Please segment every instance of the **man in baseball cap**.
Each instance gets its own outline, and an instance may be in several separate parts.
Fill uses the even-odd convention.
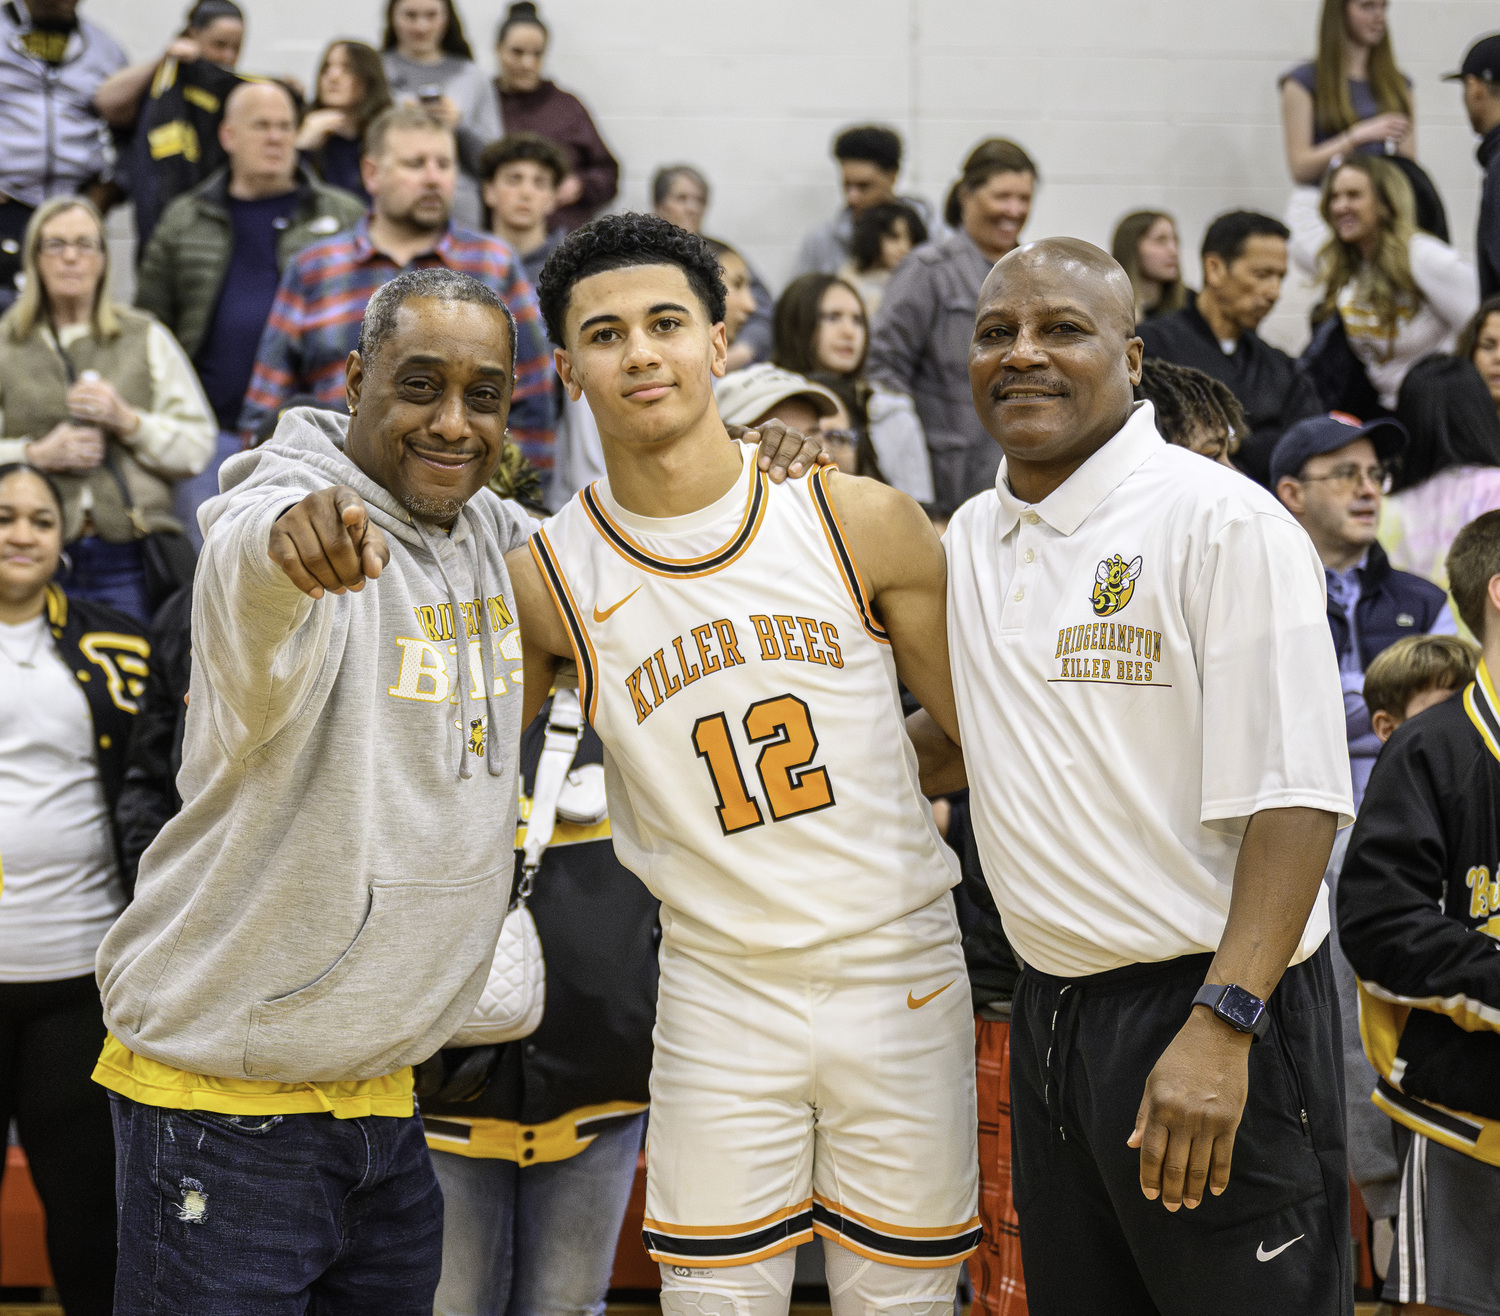
[[[1476,40],[1466,53],[1461,68],[1444,76],[1444,80],[1462,82],[1464,104],[1474,131],[1482,138],[1476,154],[1485,174],[1481,198],[1476,249],[1478,260],[1481,298],[1488,298],[1500,292],[1500,33]]]
[[[1407,432],[1397,420],[1384,418],[1364,423],[1346,413],[1334,412],[1297,422],[1278,442],[1271,459],[1271,484],[1279,499],[1307,531],[1324,566],[1328,592],[1328,615],[1343,680],[1355,803],[1357,807],[1380,747],[1363,704],[1364,670],[1379,652],[1407,634],[1454,632],[1444,590],[1418,576],[1392,568],[1376,537],[1382,499],[1390,486],[1390,465],[1407,446]]]
[[[1407,446],[1407,434],[1400,422],[1387,418],[1366,423],[1337,412],[1303,420],[1288,430],[1271,454],[1271,486],[1307,532],[1325,568],[1328,618],[1341,673],[1354,800],[1358,809],[1380,748],[1363,695],[1365,670],[1379,653],[1401,637],[1423,633],[1452,634],[1455,629],[1443,590],[1420,577],[1392,568],[1376,537],[1382,498],[1389,486],[1388,467]],[[1368,1101],[1376,1079],[1360,1043],[1358,993],[1352,970],[1341,953],[1334,956],[1334,973],[1342,1024],[1347,1150],[1351,1177],[1363,1193],[1396,1178],[1400,1169],[1391,1122]],[[1337,837],[1324,879],[1335,890],[1350,836],[1346,830]]]

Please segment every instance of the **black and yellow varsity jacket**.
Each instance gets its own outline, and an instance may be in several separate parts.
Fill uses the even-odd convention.
[[[1361,1038],[1378,1078],[1372,1101],[1400,1124],[1488,1164],[1500,1165],[1500,698],[1483,663],[1478,678],[1462,692],[1399,727],[1376,761],[1338,883],[1337,910],[1340,943],[1359,980]]]

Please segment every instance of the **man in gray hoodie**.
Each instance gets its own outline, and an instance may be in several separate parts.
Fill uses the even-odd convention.
[[[515,325],[502,302],[476,279],[437,267],[398,275],[372,298],[346,372],[347,416],[300,408],[287,413],[269,444],[224,463],[220,494],[199,513],[206,537],[194,589],[192,678],[180,786],[184,806],[142,858],[135,900],[102,943],[97,968],[110,1035],[94,1075],[112,1093],[121,1197],[116,1314],[201,1311],[230,1316],[300,1312],[430,1314],[440,1267],[442,1204],[413,1102],[411,1066],[437,1051],[468,1015],[483,988],[511,888],[522,651],[504,553],[525,541],[534,523],[485,488],[501,457],[514,372]],[[774,481],[793,473],[819,446],[768,432],[760,460]]]
[[[413,1108],[411,1066],[435,1052],[467,1017],[484,984],[511,887],[522,652],[503,554],[526,541],[531,519],[483,487],[500,459],[513,377],[514,322],[495,294],[471,278],[436,268],[398,276],[372,301],[347,372],[348,417],[304,409],[288,412],[270,443],[225,463],[222,495],[206,504],[192,622],[194,658],[180,788],[185,805],[142,859],[136,897],[101,947],[97,967],[110,1036],[94,1076],[113,1093],[122,1236],[116,1312],[429,1312],[440,1265],[441,1199]]]

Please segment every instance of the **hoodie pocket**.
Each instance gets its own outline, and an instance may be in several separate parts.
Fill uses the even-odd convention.
[[[342,1081],[380,1077],[427,1058],[458,1028],[486,979],[508,893],[509,868],[459,881],[375,878],[371,883],[369,911],[358,935],[336,962],[307,986],[252,1007],[245,1054],[245,1073],[253,1078],[285,1082]]]

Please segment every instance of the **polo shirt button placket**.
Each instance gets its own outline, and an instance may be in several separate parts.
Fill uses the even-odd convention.
[[[1027,568],[1036,561],[1036,552],[1029,542],[1031,536],[1029,532],[1040,523],[1040,516],[1034,511],[1028,510],[1022,514],[1017,540],[1017,561],[1015,574],[1009,596],[1004,607],[1004,629],[1009,630],[1022,629],[1025,624],[1025,612],[1023,606],[1026,600],[1029,575]]]

